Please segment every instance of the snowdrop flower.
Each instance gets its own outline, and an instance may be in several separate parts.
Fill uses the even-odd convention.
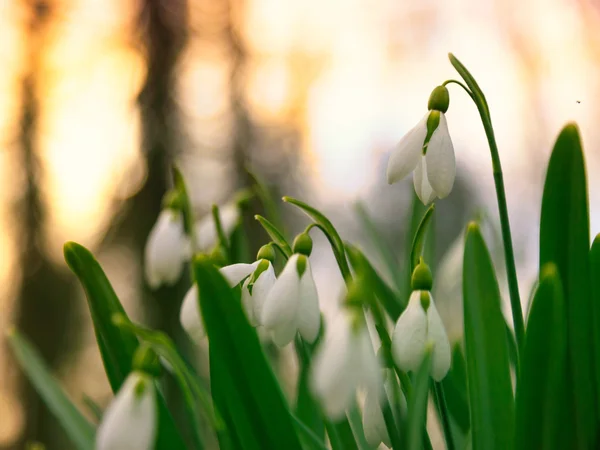
[[[223,267],[219,270],[232,288],[236,286],[245,279],[242,288],[242,302],[251,326],[259,326],[263,305],[276,280],[274,269],[271,261],[276,257],[270,245],[265,245],[258,251],[258,260],[251,264],[240,263]],[[183,328],[194,342],[199,342],[205,337],[206,333],[201,315],[198,298],[198,289],[195,283],[185,295],[180,312],[180,321]]]
[[[320,312],[318,296],[308,256],[296,253],[290,257],[286,265],[270,290],[262,306],[261,321],[263,326],[270,331],[273,341],[280,347],[284,347],[293,340],[297,331],[307,341],[311,343],[315,341],[318,335],[320,327]]]
[[[176,283],[181,275],[186,261],[190,256],[189,241],[184,231],[183,218],[180,212],[167,208],[162,211],[149,235],[145,250],[145,277],[150,287],[156,289],[162,285],[172,285]]]
[[[449,103],[449,95],[446,86],[439,86],[434,89],[429,99],[428,112],[419,123],[404,136],[393,151],[390,157],[387,169],[387,180],[390,185],[405,178],[410,172],[414,172],[413,180],[416,193],[420,200],[425,204],[432,202],[436,197],[444,198],[451,192],[454,182],[456,172],[454,151],[445,116]]]
[[[152,378],[148,375],[140,371],[135,371],[130,374],[105,412],[101,423],[96,434],[96,450],[150,450],[154,448],[157,425],[156,393]]]
[[[368,392],[376,393],[377,399],[380,394],[381,388],[381,371],[377,356],[376,357],[366,325],[349,311],[345,310],[337,315],[327,330],[324,342],[317,350],[314,361],[311,380],[311,385],[325,412],[333,420],[340,419],[355,398],[357,389],[361,386],[366,388]]]
[[[206,251],[214,247],[218,241],[218,235],[215,223],[212,214],[208,214],[194,224],[197,250],[200,251]],[[225,205],[219,209],[220,220],[225,236],[230,237],[239,221],[240,216],[237,204],[233,202]]]
[[[451,350],[449,342],[444,326],[433,301],[430,291],[431,287],[431,273],[426,265],[422,261],[414,271],[412,282],[413,291],[406,308],[400,316],[396,324],[392,337],[392,353],[397,366],[405,371],[416,371],[422,362],[426,347],[430,342],[434,346],[432,358],[431,377],[440,382],[446,375],[451,365]]]

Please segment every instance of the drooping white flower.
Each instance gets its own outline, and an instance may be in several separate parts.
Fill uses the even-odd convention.
[[[260,260],[250,264],[241,263],[229,265],[220,269],[220,272],[224,277],[232,288],[238,285],[242,280],[246,279],[242,287],[242,301],[246,310],[250,323],[254,326],[260,325],[256,319],[260,313],[268,292],[275,282],[275,275],[271,262],[264,260]],[[188,291],[183,300],[180,312],[180,321],[183,328],[194,342],[199,342],[205,337],[206,333],[200,310],[198,298],[198,289],[195,283]],[[258,274],[253,282],[252,293],[249,292],[249,285],[251,280],[251,276],[259,267],[262,261],[266,261],[267,267]]]
[[[404,371],[416,371],[422,362],[426,346],[430,342],[434,344],[432,359],[431,376],[437,381],[441,381],[449,370],[451,362],[451,350],[449,342],[444,326],[435,306],[433,299],[429,291],[414,290],[411,295],[407,306],[397,321],[392,338],[392,354],[397,365]]]
[[[352,317],[349,312],[343,311],[335,318],[327,329],[324,342],[319,347],[315,356],[311,379],[311,385],[325,412],[333,421],[341,418],[354,399],[358,388],[363,386],[367,391],[380,393],[381,387],[381,379],[380,366],[372,345],[366,326],[353,323]]]
[[[164,284],[169,285],[175,284],[181,276],[186,261],[190,256],[189,241],[184,231],[182,213],[165,208],[160,214],[156,223],[150,233],[145,248],[145,277],[150,287],[155,289]]]
[[[265,259],[259,263],[254,273],[245,280],[242,286],[242,301],[248,318],[251,325],[256,327],[261,325],[263,306],[271,289],[272,289],[276,281],[275,273],[271,262]]]
[[[389,161],[387,169],[387,180],[390,185],[403,179],[414,171],[413,184],[418,197],[424,204],[428,204],[436,198],[444,198],[451,192],[454,182],[456,171],[455,158],[453,146],[448,130],[447,121],[443,112],[431,109],[420,122],[403,137],[392,152]],[[430,130],[435,127],[428,141],[428,126]]]
[[[316,340],[320,327],[320,313],[318,296],[308,257],[297,253],[290,257],[279,277],[270,290],[262,306],[262,325],[269,330],[276,345],[283,347],[293,340],[297,331],[307,341],[312,343]]]
[[[150,450],[154,448],[157,425],[156,393],[152,378],[141,372],[135,371],[130,374],[105,412],[96,434],[96,450]]]
[[[197,251],[207,251],[213,248],[218,243],[218,235],[215,223],[212,214],[208,214],[195,223],[195,232]],[[219,209],[220,220],[225,236],[229,237],[233,232],[240,218],[238,207],[235,203],[228,203]]]

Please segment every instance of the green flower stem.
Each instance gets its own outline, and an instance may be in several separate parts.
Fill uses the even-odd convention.
[[[447,450],[455,450],[455,445],[452,433],[449,413],[446,402],[442,384],[439,382],[433,382],[433,388],[435,397],[437,401],[438,408],[441,419],[443,431],[446,443]]]
[[[460,85],[469,95],[477,107],[483,124],[491,154],[495,186],[502,232],[509,289],[513,321],[518,347],[522,348],[524,336],[524,324],[519,292],[515,261],[510,227],[502,169],[488,105],[483,93],[472,76],[460,61],[449,53],[449,59],[469,87],[455,80],[447,80],[444,84],[454,83]]]
[[[212,205],[212,214],[216,229],[218,238],[219,244],[225,252],[227,258],[228,264],[233,262],[232,258],[231,249],[226,235],[223,228],[221,220],[220,215],[219,209],[217,205]]]
[[[400,436],[392,410],[392,405],[387,396],[385,396],[385,404],[381,406],[385,424],[390,438],[392,448],[396,449],[396,448],[400,449],[402,446],[402,442]]]

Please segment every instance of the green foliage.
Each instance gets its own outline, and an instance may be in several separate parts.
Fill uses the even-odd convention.
[[[593,445],[598,425],[596,392],[593,353],[594,334],[590,282],[589,252],[590,240],[586,174],[583,153],[578,128],[570,123],[561,132],[555,144],[548,166],[542,202],[540,232],[540,270],[548,263],[554,263],[563,286],[566,305],[568,353],[569,357],[568,372],[568,384],[573,393],[571,405],[572,410],[570,428],[576,432],[573,441],[576,448],[589,448]]]
[[[504,320],[501,309],[501,299],[497,281],[491,258],[477,224],[472,222],[468,227],[466,238],[463,274],[464,321],[470,412],[471,430],[474,450],[492,450],[511,449],[513,445],[514,425],[514,402],[510,376],[507,338]]]
[[[224,414],[228,429],[243,448],[254,449],[302,449],[290,415],[290,411],[279,386],[263,352],[255,330],[248,322],[240,302],[223,278],[206,257],[196,257],[194,261],[194,272],[200,295],[199,301],[208,337],[211,367],[212,390],[218,410]]]
[[[60,387],[39,355],[25,337],[15,330],[11,330],[8,334],[8,341],[17,360],[32,384],[43,399],[47,406],[54,415],[78,450],[94,450],[95,430],[93,425],[88,422]]]
[[[556,266],[549,262],[542,270],[539,286],[534,297],[527,324],[524,347],[521,356],[521,364],[516,397],[516,412],[515,449],[561,449],[569,447],[569,431],[565,424],[569,422],[566,414],[568,407],[568,393],[565,388],[567,371],[566,310],[562,287]]]

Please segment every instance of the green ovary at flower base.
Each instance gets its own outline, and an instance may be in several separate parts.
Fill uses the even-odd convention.
[[[451,191],[454,183],[456,168],[454,151],[445,116],[449,103],[449,98],[447,88],[443,86],[437,86],[432,93],[429,102],[429,110],[422,120],[404,136],[391,153],[387,169],[387,180],[390,185],[403,179],[412,172],[415,191],[421,201],[425,204],[431,203],[436,197],[445,198]]]

